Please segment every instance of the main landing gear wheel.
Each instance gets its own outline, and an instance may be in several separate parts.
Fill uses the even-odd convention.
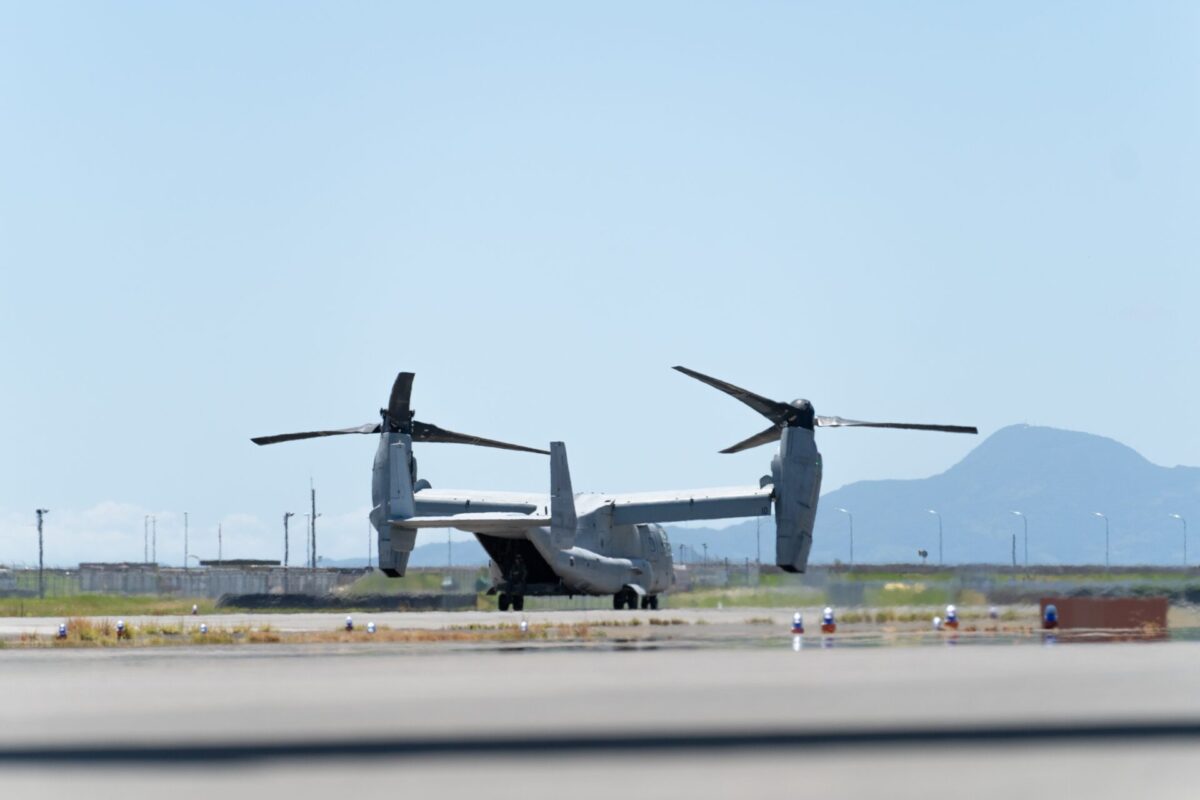
[[[657,595],[648,595],[641,598],[641,608],[644,610],[658,610],[658,600]]]
[[[623,590],[614,595],[613,607],[616,611],[626,607],[630,610],[637,610],[639,603],[639,598],[636,592],[632,590]]]
[[[506,593],[503,592],[499,594],[498,603],[499,610],[503,612],[508,611],[510,606],[510,596]]]
[[[524,595],[515,594],[511,596],[511,601],[513,610],[518,612],[523,611],[525,598]]]

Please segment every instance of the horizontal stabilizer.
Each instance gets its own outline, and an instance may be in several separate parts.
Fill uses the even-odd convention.
[[[548,516],[506,512],[483,512],[479,513],[436,516],[418,516],[392,520],[392,526],[408,529],[435,528],[455,528],[466,531],[483,533],[507,531],[518,531],[533,527],[545,526],[551,522]]]

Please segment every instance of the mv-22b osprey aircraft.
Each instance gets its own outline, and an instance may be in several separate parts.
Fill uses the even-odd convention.
[[[776,524],[776,565],[789,572],[803,572],[807,565],[822,476],[822,459],[814,440],[815,427],[866,427],[977,433],[975,427],[858,421],[816,415],[810,401],[778,402],[678,365],[676,370],[731,395],[771,421],[769,428],[720,452],[733,453],[775,441],[781,442],[770,471],[755,486],[626,494],[573,493],[564,443],[552,442],[549,451],[458,433],[416,420],[409,404],[414,373],[399,373],[380,421],[353,428],[284,434],[251,439],[258,445],[341,434],[379,434],[373,470],[371,522],[378,535],[379,567],[388,576],[403,577],[420,528],[454,528],[474,534],[490,556],[491,593],[498,594],[499,610],[523,610],[526,595],[612,595],[614,608],[658,608],[658,595],[669,590],[674,581],[672,554],[667,535],[659,523],[769,515],[773,506]],[[459,443],[550,455],[550,495],[482,491],[439,490],[417,475],[414,442]]]

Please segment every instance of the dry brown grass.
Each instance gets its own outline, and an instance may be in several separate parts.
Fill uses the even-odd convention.
[[[435,643],[458,642],[463,643],[537,641],[582,641],[606,638],[605,631],[595,629],[617,623],[531,624],[524,633],[517,624],[503,624],[495,626],[464,626],[433,630],[411,629],[393,629],[380,625],[373,634],[364,629],[293,632],[276,631],[269,626],[209,626],[206,633],[200,633],[199,623],[151,624],[143,626],[126,625],[126,637],[118,640],[114,621],[75,618],[68,621],[67,638],[59,640],[55,635],[26,634],[3,643],[8,646],[31,648],[56,647],[152,647],[180,645],[297,644]]]

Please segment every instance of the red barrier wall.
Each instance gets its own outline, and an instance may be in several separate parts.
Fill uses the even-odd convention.
[[[1043,597],[1040,602],[1043,620],[1047,604],[1054,604],[1058,612],[1058,627],[1062,629],[1082,628],[1095,629],[1136,629],[1148,627],[1156,627],[1163,630],[1167,628],[1168,601],[1166,597],[1130,598],[1082,597]]]

